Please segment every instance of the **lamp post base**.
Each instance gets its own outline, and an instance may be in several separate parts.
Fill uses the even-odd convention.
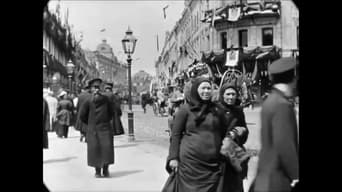
[[[134,136],[133,123],[133,117],[134,115],[132,110],[131,109],[128,113],[128,132],[129,132],[128,136],[128,140],[129,142],[133,142],[135,140]]]

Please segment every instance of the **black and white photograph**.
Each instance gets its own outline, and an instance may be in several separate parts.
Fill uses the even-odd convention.
[[[43,55],[43,158],[43,186],[51,192],[288,192],[298,191],[299,181],[299,86],[299,4],[292,0],[80,0],[49,0],[43,10]]]

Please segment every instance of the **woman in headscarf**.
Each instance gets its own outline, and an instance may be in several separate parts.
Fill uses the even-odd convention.
[[[225,132],[226,123],[221,117],[225,114],[211,101],[212,85],[208,78],[199,77],[195,79],[192,83],[186,104],[182,105],[178,112],[176,113],[172,131],[170,148],[166,168],[169,173],[175,171],[178,176],[176,188],[180,192],[214,192],[221,191],[219,183],[221,178],[223,157],[220,153],[220,150]]]
[[[230,124],[229,129],[227,133],[232,140],[235,141],[238,146],[241,147],[244,152],[245,150],[243,144],[246,142],[249,132],[246,125],[245,116],[243,109],[240,105],[241,102],[239,98],[239,94],[238,89],[234,83],[221,85],[222,86],[219,92],[219,101],[218,105],[225,111],[227,118],[232,119],[232,124]],[[231,161],[227,161],[225,168],[224,185],[224,191],[231,192],[243,192],[243,179],[247,177],[247,171],[248,157],[243,159],[242,163],[238,165],[241,169],[237,169],[232,165]]]

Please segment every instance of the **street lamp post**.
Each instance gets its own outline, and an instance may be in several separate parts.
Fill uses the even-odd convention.
[[[71,94],[72,90],[72,79],[71,79],[73,75],[73,71],[75,66],[74,65],[71,60],[69,60],[66,66],[68,75],[69,85],[69,91]]]
[[[131,73],[131,64],[132,60],[131,55],[132,54],[134,53],[135,47],[137,40],[133,35],[133,33],[129,27],[128,28],[128,29],[124,38],[122,41],[122,43],[125,54],[127,54],[128,58],[127,57],[128,71],[128,76],[129,96],[129,102],[128,121],[129,141],[134,141],[134,131],[133,120],[132,101],[132,96],[131,94],[132,90]]]

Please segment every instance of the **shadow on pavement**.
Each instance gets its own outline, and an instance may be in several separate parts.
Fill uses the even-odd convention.
[[[71,156],[73,157],[69,157],[58,159],[52,159],[44,161],[43,160],[43,164],[51,163],[60,162],[68,161],[72,159],[76,159],[78,157],[75,156]]]
[[[138,172],[143,172],[143,170],[131,170],[129,171],[124,171],[112,172],[110,173],[110,177],[108,178],[113,178],[126,176],[131,174],[140,173]]]
[[[123,148],[136,146],[139,144],[125,144],[123,145],[114,145],[114,148]]]

